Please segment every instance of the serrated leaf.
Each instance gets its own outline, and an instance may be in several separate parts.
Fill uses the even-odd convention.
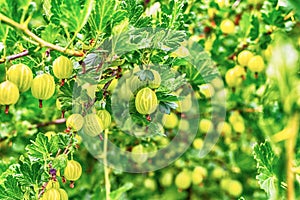
[[[6,198],[8,200],[19,200],[23,199],[23,193],[16,179],[11,175],[9,175],[6,179],[5,184],[4,182],[5,190],[7,195]]]
[[[114,14],[114,9],[116,1],[110,0],[102,0],[100,1],[96,1],[95,7],[88,21],[89,25],[95,30],[97,36],[98,35],[102,33],[103,33],[106,28],[108,23],[112,18],[113,12]]]
[[[43,133],[39,133],[37,136],[35,141],[31,141],[32,144],[28,145],[26,148],[27,151],[31,158],[31,159],[36,160],[42,160],[49,157],[53,153],[51,152],[55,152],[59,149],[58,148],[57,144],[51,143],[49,143],[48,139]]]
[[[284,17],[283,17],[281,12],[279,12],[276,10],[272,10],[271,12],[266,14],[267,13],[262,13],[262,18],[264,22],[265,23],[269,25],[273,25],[278,27],[283,28],[285,27],[284,22]]]
[[[51,3],[51,9],[52,15],[50,19],[52,23],[56,24],[57,25],[61,25],[64,27],[68,28],[69,31],[74,33],[78,33],[83,27],[87,21],[91,13],[93,8],[94,0],[90,0],[84,1],[84,5],[81,4],[83,3],[79,0],[70,1],[66,0],[52,0]]]
[[[55,169],[63,169],[65,168],[67,164],[68,156],[66,154],[62,154],[60,155],[54,159],[52,163],[52,167]]]
[[[38,163],[37,162],[32,165],[29,164],[31,163],[25,162],[21,162],[19,167],[16,169],[16,173],[18,173],[19,174],[17,178],[19,182],[20,183],[24,186],[30,187],[32,185],[37,184],[37,181],[40,180],[42,172],[42,166]]]
[[[56,40],[59,35],[60,29],[60,27],[59,27],[54,24],[51,23],[47,25],[45,29],[41,32],[41,35],[42,39],[48,42],[52,43]]]
[[[257,37],[258,39],[259,33],[259,21],[257,17],[256,16],[252,16],[251,25],[251,29],[249,34],[250,38],[252,41],[256,39]]]
[[[275,173],[274,169],[278,163],[278,159],[274,153],[269,142],[265,141],[265,142],[260,144],[256,144],[254,147],[254,157],[257,163],[257,166],[258,174],[256,177],[261,188],[261,189],[266,190],[265,191],[271,199],[276,199],[277,191],[276,185],[278,180],[276,176],[276,171]]]

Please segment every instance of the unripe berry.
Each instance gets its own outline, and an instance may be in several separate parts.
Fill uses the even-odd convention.
[[[144,115],[148,114],[152,114],[156,110],[158,106],[158,102],[157,97],[154,91],[153,91],[149,88],[147,87],[142,89],[137,93],[135,101],[135,105],[136,109],[139,113]]]
[[[110,127],[111,121],[111,117],[110,113],[106,110],[99,110],[98,112],[97,110],[97,115],[100,119],[101,120],[103,125],[103,129],[106,129]]]
[[[35,77],[33,80],[31,88],[32,95],[36,98],[40,100],[40,107],[42,107],[42,100],[46,100],[52,97],[55,91],[55,84],[53,76],[50,75],[45,73],[46,74],[41,74]]]
[[[244,67],[245,66],[247,66],[249,61],[253,56],[253,53],[248,50],[245,50],[241,51],[238,55],[237,59],[239,64]]]
[[[6,107],[5,113],[7,114],[8,113],[9,105],[11,105],[16,104],[19,98],[19,90],[17,86],[13,83],[10,81],[5,81],[0,84],[0,105],[5,105]]]
[[[28,66],[25,65],[20,63],[21,64],[16,64],[10,67],[8,71],[7,72],[7,79],[16,84],[20,92],[24,92],[28,90],[31,86],[33,78],[33,74],[31,70]]]
[[[226,19],[222,21],[220,25],[220,28],[223,33],[227,34],[231,34],[235,32],[235,26],[233,22],[233,21],[230,20],[230,19]]]
[[[60,189],[52,188],[48,190],[43,194],[43,200],[60,200],[61,198],[59,190]]]
[[[73,114],[69,116],[66,122],[67,129],[68,128],[70,128],[75,131],[79,131],[82,127],[84,123],[84,117],[83,119],[82,115],[78,114]]]
[[[189,171],[183,170],[185,171],[182,171],[176,176],[175,181],[175,186],[176,184],[177,188],[182,189],[184,190],[189,188],[191,185],[192,181],[191,177],[191,173]]]
[[[162,123],[164,127],[168,129],[172,129],[176,127],[178,124],[178,120],[179,122],[177,115],[171,112],[170,114],[164,114],[162,119]]]
[[[75,181],[79,179],[82,173],[82,168],[79,162],[78,162],[74,160],[69,160],[67,163],[67,165],[64,170],[64,176],[67,180],[71,181]]]
[[[87,115],[84,118],[83,132],[88,135],[92,137],[94,137],[98,135],[103,131],[103,127],[104,127],[102,122],[100,118],[95,114],[92,113]]]
[[[60,56],[54,60],[53,65],[53,72],[55,76],[59,79],[62,79],[62,86],[64,83],[64,79],[65,79],[69,78],[72,74],[73,70],[73,65],[72,61],[68,58],[64,56]]]
[[[265,66],[263,58],[259,55],[257,55],[253,57],[249,60],[248,65],[249,70],[252,70],[250,71],[258,73],[264,70]]]

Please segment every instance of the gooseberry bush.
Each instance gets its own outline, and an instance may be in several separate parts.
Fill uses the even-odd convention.
[[[223,199],[284,199],[293,200],[300,198],[300,139],[299,135],[300,109],[300,65],[299,61],[300,41],[300,8],[298,0],[235,0],[157,0],[98,0],[0,0],[0,177],[0,199],[8,200],[29,199],[56,200],[79,199],[104,199],[108,200],[127,199]]]

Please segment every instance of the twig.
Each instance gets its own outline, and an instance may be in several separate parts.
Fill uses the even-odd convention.
[[[4,63],[4,62],[16,59],[21,57],[26,56],[30,53],[29,52],[28,50],[24,50],[23,52],[16,54],[8,56],[5,58],[0,59],[0,63]]]
[[[109,170],[107,160],[107,151],[108,135],[108,129],[105,130],[104,139],[103,160],[104,167],[105,183],[106,199],[106,200],[110,200],[110,189],[111,187],[109,177]]]
[[[66,119],[64,118],[60,118],[62,119],[58,119],[53,121],[48,122],[40,123],[35,126],[37,128],[51,125],[56,124],[62,124],[66,122]],[[33,128],[28,128],[31,129]]]
[[[61,47],[62,46],[55,45],[46,41],[39,37],[29,30],[27,26],[25,24],[21,24],[4,15],[0,13],[0,21],[2,21],[10,26],[11,26],[21,31],[25,34],[31,38],[36,42],[42,47],[46,47],[60,52],[69,55],[81,57],[85,55],[84,54],[82,51],[77,51]]]

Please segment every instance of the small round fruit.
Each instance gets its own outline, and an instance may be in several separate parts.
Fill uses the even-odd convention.
[[[207,119],[201,119],[199,123],[199,129],[201,133],[208,133],[212,131],[213,129],[213,124],[211,120]]]
[[[238,79],[242,78],[244,80],[246,76],[246,72],[244,67],[237,65],[233,68],[235,70],[235,74]]]
[[[52,188],[59,189],[60,187],[59,182],[58,181],[50,180],[47,185],[46,188],[46,190],[48,190]]]
[[[228,119],[231,124],[233,124],[237,121],[243,121],[243,118],[238,111],[233,111],[229,117],[229,119]]]
[[[66,126],[69,128],[70,128],[75,131],[79,131],[83,126],[84,122],[84,117],[83,119],[82,115],[78,114],[73,114],[69,116],[66,122]]]
[[[230,87],[234,87],[239,86],[242,82],[242,78],[237,76],[239,75],[238,74],[235,68],[232,68],[228,70],[227,71],[225,75],[225,80],[228,86]]]
[[[78,162],[74,160],[69,160],[67,163],[67,165],[64,170],[64,176],[67,180],[71,181],[75,181],[79,179],[82,173],[82,168],[79,162]]]
[[[7,79],[15,84],[18,88],[20,92],[24,92],[28,90],[31,86],[33,78],[33,74],[31,70],[28,66],[25,65],[20,63],[21,64],[16,64],[10,67],[8,71],[7,72]]]
[[[232,124],[234,131],[235,131],[239,133],[243,133],[245,130],[245,126],[244,121],[236,121]]]
[[[145,162],[148,158],[147,153],[143,146],[140,144],[141,145],[134,146],[132,149],[131,154],[132,152],[131,156],[132,160],[137,163],[141,164]]]
[[[101,120],[96,114],[92,113],[87,115],[84,118],[83,132],[88,135],[92,137],[94,137],[98,135],[104,130],[103,127],[104,127],[102,122]]]
[[[63,189],[59,189],[60,196],[60,200],[68,200],[68,196],[67,192]]]
[[[185,171],[181,171],[176,177],[175,180],[175,184],[177,187],[178,188],[183,190],[188,189],[191,185],[192,182],[191,175],[189,171],[183,170]]]
[[[154,179],[150,178],[146,178],[144,181],[144,184],[145,188],[146,188],[152,191],[155,191],[157,187],[157,185]]]
[[[225,19],[221,22],[220,27],[221,31],[225,34],[231,34],[235,32],[235,27],[234,22],[229,19]]]
[[[223,178],[220,182],[221,189],[225,191],[229,190],[228,189],[228,187],[230,183],[231,179],[229,178]]]
[[[61,198],[59,190],[60,189],[52,188],[48,190],[43,194],[43,200],[60,200]]]
[[[172,184],[173,180],[173,174],[171,172],[167,171],[168,172],[163,173],[159,180],[160,184],[164,187],[168,187]]]
[[[237,59],[239,64],[244,67],[245,66],[247,66],[250,59],[254,56],[252,52],[248,50],[245,50],[241,51],[238,55]]]
[[[64,56],[60,56],[56,58],[53,63],[53,72],[56,78],[57,77],[59,79],[65,79],[69,78],[72,74],[73,70],[73,65],[72,61],[68,58]]]
[[[40,107],[42,107],[42,103],[41,102],[42,100],[46,100],[52,97],[55,91],[55,84],[53,76],[50,75],[45,73],[46,74],[41,74],[37,76],[33,79],[31,89],[32,95],[36,98],[40,100]]]
[[[111,117],[110,113],[106,110],[99,110],[98,112],[97,110],[97,115],[100,119],[101,120],[103,125],[103,129],[106,129],[110,127],[111,121]]]
[[[193,142],[193,147],[196,149],[201,149],[203,146],[203,140],[199,138],[196,138]]]
[[[193,184],[197,184],[196,185],[200,184],[203,180],[203,176],[200,172],[199,174],[199,171],[195,168],[192,173],[192,180]]]
[[[158,106],[158,102],[157,97],[154,91],[153,91],[149,88],[147,87],[142,89],[137,93],[135,101],[135,105],[136,109],[139,113],[144,115],[148,114],[152,114],[156,110]]]
[[[179,130],[187,132],[187,130],[188,132],[190,128],[189,121],[185,119],[181,119],[179,122],[178,129],[179,127]]]
[[[195,173],[200,174],[203,178],[207,177],[208,171],[207,173],[207,169],[201,166],[196,166],[193,171]]]
[[[215,91],[213,86],[210,84],[203,84],[199,86],[199,89],[201,93],[206,97],[204,98],[210,98],[214,95]]]
[[[170,114],[164,114],[162,119],[162,123],[164,127],[168,129],[172,129],[176,127],[178,125],[178,121],[179,121],[177,116],[176,114],[171,112]]]
[[[227,190],[230,195],[234,197],[238,197],[242,194],[243,188],[242,184],[239,181],[235,180],[231,180],[230,182],[229,180],[228,190]]]
[[[190,94],[186,96],[185,96],[183,100],[177,102],[178,106],[176,109],[176,111],[183,113],[183,112],[187,112],[191,109],[192,105],[192,101],[191,94]]]
[[[226,173],[223,168],[219,167],[216,167],[212,172],[212,177],[216,179],[220,179],[225,176],[225,172]]]
[[[150,80],[149,83],[148,82],[150,88],[155,89],[159,87],[161,83],[161,77],[159,73],[155,70],[150,70],[153,74],[154,78],[151,82]]]
[[[230,124],[226,122],[220,122],[217,126],[217,130],[220,134],[224,136],[228,136],[231,135],[232,129]]]
[[[249,70],[251,70],[253,72],[258,72],[256,73],[263,71],[265,67],[264,61],[262,57],[259,55],[255,55],[257,56],[254,56],[249,60],[248,65]]]
[[[18,88],[13,82],[9,81],[5,81],[0,84],[0,104],[3,105],[7,105],[5,106],[16,104],[19,98],[19,90]],[[8,110],[7,111],[8,113]]]
[[[126,83],[127,83],[129,87],[132,92],[132,93],[136,93],[137,90],[145,86],[146,86],[147,82],[145,81],[141,81],[138,76],[134,75],[132,75],[127,81],[126,79]]]

